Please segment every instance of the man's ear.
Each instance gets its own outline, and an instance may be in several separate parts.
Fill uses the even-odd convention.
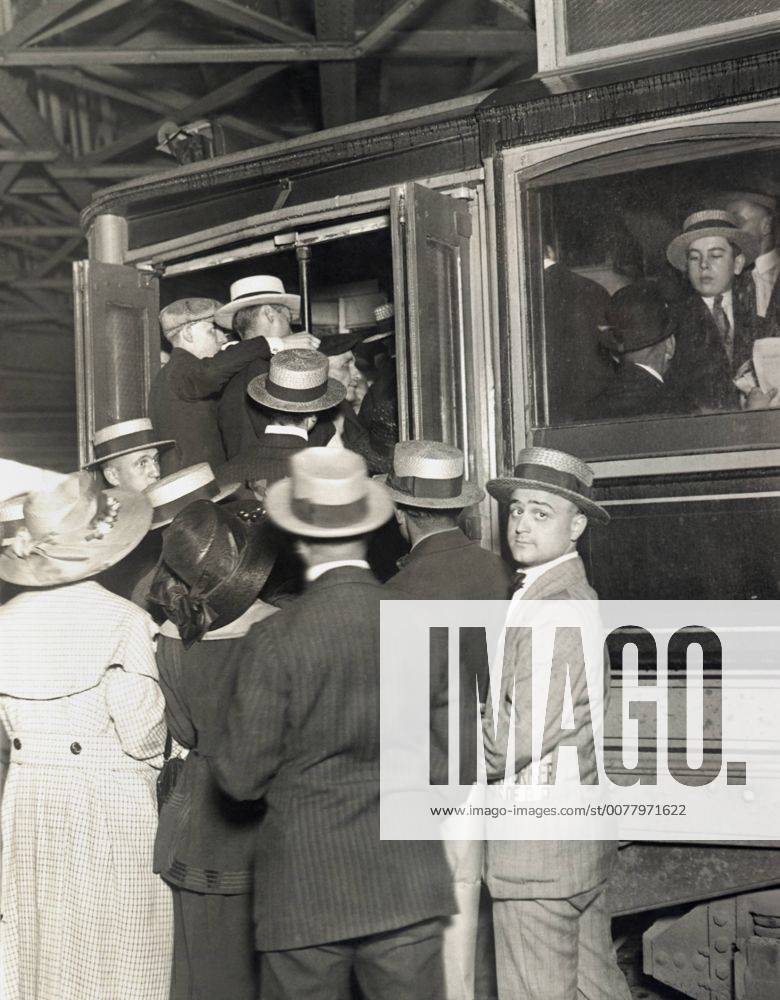
[[[587,526],[587,516],[580,512],[573,515],[571,522],[570,535],[571,541],[576,541],[582,534]]]
[[[119,476],[115,466],[111,463],[106,463],[102,468],[102,472],[105,479],[111,486],[119,486]]]
[[[740,275],[744,268],[746,263],[746,259],[743,253],[740,252],[735,256],[734,261],[734,275]]]

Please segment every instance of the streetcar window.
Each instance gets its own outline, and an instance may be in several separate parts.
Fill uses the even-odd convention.
[[[780,372],[780,359],[768,339],[780,336],[780,255],[775,246],[774,194],[780,191],[780,171],[774,151],[711,157],[599,176],[583,176],[557,184],[552,174],[531,189],[537,230],[531,240],[531,354],[537,427],[673,419],[681,416],[764,412],[780,405],[780,379],[774,387],[771,361]]]

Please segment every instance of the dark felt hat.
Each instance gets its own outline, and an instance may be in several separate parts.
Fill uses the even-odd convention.
[[[238,618],[253,604],[269,575],[276,557],[276,546],[270,521],[262,514],[254,520],[240,516],[207,500],[197,500],[177,514],[164,533],[161,560],[150,589],[150,599],[161,606],[169,620],[176,624],[185,647],[200,639],[205,632],[223,627]]]
[[[621,288],[613,295],[606,312],[606,327],[600,330],[600,338],[608,349],[619,354],[639,350],[665,340],[670,335],[668,307],[659,287],[655,282],[643,281]]]

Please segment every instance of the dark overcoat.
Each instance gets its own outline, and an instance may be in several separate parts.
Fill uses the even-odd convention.
[[[208,462],[214,469],[225,461],[226,457],[217,421],[217,404],[220,393],[231,378],[254,359],[270,357],[270,348],[265,338],[256,338],[230,347],[209,358],[198,358],[181,348],[173,348],[170,359],[155,376],[149,395],[149,414],[158,438],[176,440],[176,446],[162,450],[160,454],[161,471],[163,476],[195,463]]]
[[[662,416],[682,411],[682,402],[666,381],[662,381],[635,363],[625,362],[606,388],[587,404],[583,416],[590,420],[628,418],[642,416]]]
[[[453,912],[454,906],[443,849],[439,842],[381,840],[379,821],[379,609],[384,590],[367,569],[340,566],[321,575],[296,602],[251,631],[228,663],[236,676],[224,736],[210,752],[216,776],[225,790],[240,801],[264,797],[268,808],[255,860],[255,919],[257,948],[260,952],[302,948],[388,931]]]

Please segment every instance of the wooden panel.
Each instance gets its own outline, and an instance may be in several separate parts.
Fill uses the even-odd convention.
[[[79,446],[83,462],[92,458],[91,440],[95,431],[112,423],[146,416],[149,389],[160,362],[160,339],[158,322],[159,300],[159,283],[153,275],[125,266],[83,261],[76,264],[74,270],[74,296],[76,300],[76,334],[79,401]]]

